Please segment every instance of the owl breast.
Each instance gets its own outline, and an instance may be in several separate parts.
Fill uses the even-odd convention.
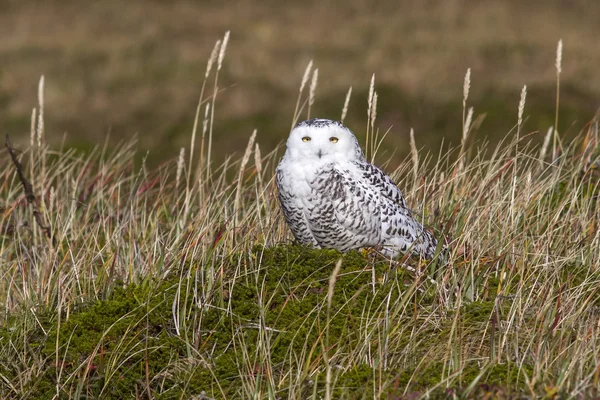
[[[343,251],[356,248],[374,246],[381,242],[381,223],[379,209],[379,198],[359,180],[352,178],[359,175],[352,163],[342,164],[335,163],[322,165],[316,168],[299,163],[297,165],[280,168],[277,174],[277,181],[282,209],[286,220],[297,241],[317,247],[334,248]]]

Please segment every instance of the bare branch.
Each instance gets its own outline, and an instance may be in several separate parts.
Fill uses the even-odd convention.
[[[10,155],[24,190],[27,201],[32,207],[34,218],[37,224],[42,230],[49,240],[54,241],[49,226],[45,225],[43,218],[38,206],[32,185],[27,179],[24,174],[22,165],[19,161],[15,153],[15,150],[12,146],[8,135],[6,135],[6,140],[5,145]]]

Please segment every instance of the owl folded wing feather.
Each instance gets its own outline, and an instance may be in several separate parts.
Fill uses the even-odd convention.
[[[363,178],[379,191],[380,194],[385,197],[406,209],[407,207],[405,200],[400,190],[390,177],[377,167],[369,163],[364,162],[364,163],[356,164],[363,174]]]
[[[332,168],[326,172],[322,178],[315,181],[313,187],[316,192],[325,199],[333,203],[333,212],[337,223],[358,242],[365,246],[378,244],[381,236],[381,218],[379,206],[379,198],[371,187],[359,176],[352,174],[349,170]]]

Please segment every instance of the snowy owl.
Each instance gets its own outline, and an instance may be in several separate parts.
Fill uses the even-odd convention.
[[[434,258],[438,240],[417,221],[412,217],[401,192],[389,176],[377,167],[366,161],[357,139],[351,131],[340,122],[324,119],[311,119],[299,123],[291,132],[286,144],[287,149],[277,168],[276,180],[281,207],[286,221],[297,241],[318,248],[333,248],[342,251],[366,247],[381,246],[384,254],[394,257],[400,253],[410,251],[426,258]]]

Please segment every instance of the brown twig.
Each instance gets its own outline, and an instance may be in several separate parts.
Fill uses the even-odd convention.
[[[23,186],[27,201],[32,207],[34,218],[37,224],[48,238],[52,241],[52,234],[49,226],[45,225],[43,221],[43,217],[38,207],[31,183],[26,178],[24,174],[22,165],[19,161],[11,144],[8,135],[6,135],[6,140],[5,145],[9,153],[17,171],[20,180]]]

